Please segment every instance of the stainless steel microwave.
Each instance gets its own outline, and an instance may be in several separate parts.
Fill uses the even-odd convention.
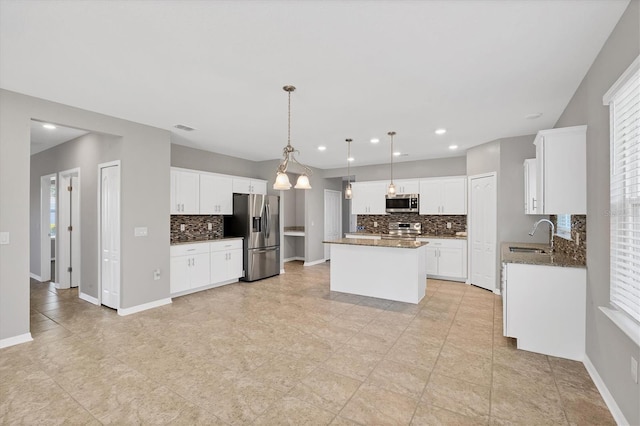
[[[388,213],[419,213],[419,194],[399,194],[394,197],[386,196],[386,204],[385,211]]]

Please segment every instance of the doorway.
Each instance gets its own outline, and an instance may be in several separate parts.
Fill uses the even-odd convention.
[[[342,202],[341,197],[342,193],[338,191],[324,189],[324,236],[325,240],[330,240],[337,239],[342,237]],[[324,256],[325,260],[330,260],[330,244],[324,244]]]
[[[80,232],[80,168],[75,169],[67,170],[59,173],[58,194],[58,227],[56,239],[57,243],[56,258],[56,288],[62,289],[79,287],[81,273],[80,266],[81,255]]]
[[[99,243],[100,251],[99,274],[100,280],[99,285],[100,303],[114,309],[119,309],[120,295],[120,208],[120,161],[115,161],[98,165],[99,173],[99,231]]]
[[[497,249],[497,181],[495,172],[488,174],[469,176],[469,197],[470,215],[469,219],[470,269],[470,283],[494,292],[496,291]]]
[[[56,277],[55,270],[55,257],[57,221],[57,181],[56,174],[51,174],[40,177],[41,213],[40,237],[41,242],[40,247],[40,272],[39,281],[43,282],[50,281],[55,282]]]

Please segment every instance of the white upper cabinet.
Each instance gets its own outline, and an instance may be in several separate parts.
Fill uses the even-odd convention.
[[[352,185],[353,192],[352,201],[352,214],[359,215],[379,215],[386,214],[385,207],[386,205],[385,198],[388,182],[381,181],[379,182],[353,182]]]
[[[536,149],[536,170],[537,214],[586,214],[586,126],[569,127],[539,131],[534,142]]]
[[[263,180],[237,177],[233,177],[233,193],[258,194],[267,194],[267,181]]]
[[[171,205],[170,214],[199,214],[199,173],[172,169],[171,172],[171,186],[170,193]]]
[[[233,213],[233,204],[232,177],[220,175],[202,173],[200,175],[200,214],[229,215]]]
[[[419,186],[420,202],[419,213],[425,215],[462,215],[467,214],[467,190],[466,177],[461,176],[459,177],[432,178],[419,181]]]
[[[396,194],[419,194],[419,180],[412,180],[404,179],[402,180],[398,180],[394,181],[396,188]]]
[[[537,203],[536,178],[536,158],[532,159],[526,159],[524,162],[524,208],[525,214],[537,214],[538,202]]]

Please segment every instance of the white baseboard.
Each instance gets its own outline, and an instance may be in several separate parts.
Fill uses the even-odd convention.
[[[321,259],[309,262],[304,261],[306,262],[302,265],[305,266],[311,266],[323,263],[327,262],[326,261],[326,259],[322,258],[324,259]]]
[[[166,298],[155,301],[135,306],[128,308],[118,308],[118,315],[123,316],[129,315],[150,309],[151,309],[173,303],[171,298]]]
[[[57,282],[54,282],[56,290],[57,289],[68,289],[71,287],[69,286],[61,286],[63,285]]]
[[[285,269],[284,268],[280,270],[280,274],[285,274]]]
[[[100,305],[100,303],[97,298],[90,296],[82,292],[79,292],[79,298],[95,305]]]
[[[493,293],[497,295],[501,295],[501,293],[500,289],[497,289],[497,288],[493,290]]]
[[[601,377],[599,375],[595,367],[592,363],[587,355],[585,354],[583,363],[606,404],[610,411],[614,419],[618,425],[629,425],[630,423],[626,419]]]
[[[33,273],[30,273],[30,277],[40,282],[42,282],[42,280],[40,276]]]
[[[297,256],[295,257],[291,257],[284,259],[283,260],[284,263],[294,261],[303,261],[305,260],[304,257],[301,257]]]
[[[4,348],[28,342],[33,340],[31,333],[26,333],[24,334],[3,339],[0,340],[0,348]]]

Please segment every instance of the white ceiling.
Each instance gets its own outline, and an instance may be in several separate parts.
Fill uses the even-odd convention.
[[[42,127],[46,124],[53,124],[51,123],[45,123],[35,120],[31,120],[31,155],[38,153],[55,146],[89,133],[89,132],[82,130],[59,125],[55,125],[55,129],[53,129]]]
[[[299,89],[292,94],[292,145],[300,151],[299,160],[319,168],[346,167],[346,137],[352,137],[353,166],[388,162],[389,154],[387,131],[396,130],[396,149],[406,154],[400,161],[461,155],[466,148],[502,137],[529,134],[553,126],[626,7],[629,0],[310,1],[111,1],[105,2],[0,0],[0,87],[172,131],[175,143],[254,160],[279,159],[287,138],[287,97],[281,86],[292,83]],[[198,129],[189,133],[172,128],[179,123]],[[445,136],[436,136],[433,131],[441,126],[449,129]],[[543,113],[541,119],[525,119],[531,113]],[[382,139],[377,146],[367,142],[372,136]],[[447,148],[453,143],[461,148],[455,153]],[[318,152],[317,145],[327,145],[326,152]]]

